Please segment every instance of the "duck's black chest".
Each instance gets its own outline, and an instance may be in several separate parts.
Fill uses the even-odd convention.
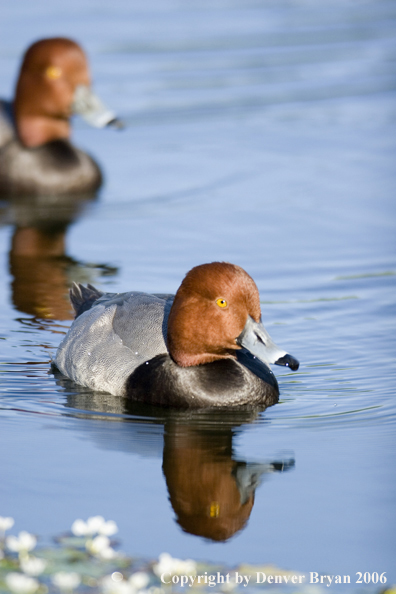
[[[159,355],[139,366],[127,380],[126,391],[127,397],[133,400],[161,406],[172,406],[180,408],[197,408],[250,405],[264,407],[270,406],[278,401],[279,391],[276,379],[270,370],[265,366],[242,350],[238,355],[238,360],[224,359],[200,366],[183,368],[177,365],[168,354]]]

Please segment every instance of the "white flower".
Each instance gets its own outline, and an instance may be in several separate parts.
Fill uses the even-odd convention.
[[[136,590],[141,590],[145,588],[148,584],[149,582],[149,577],[147,573],[142,571],[135,573],[131,575],[128,581]]]
[[[115,557],[116,555],[115,551],[110,547],[110,541],[108,537],[104,535],[99,535],[94,538],[87,540],[86,545],[87,550],[92,554],[105,559],[110,559]]]
[[[103,549],[97,555],[103,559],[112,559],[116,557],[117,555],[115,551],[111,547],[107,547]]]
[[[12,572],[6,575],[5,580],[8,587],[13,592],[17,594],[32,594],[36,592],[39,587],[39,582],[35,579],[26,575]]]
[[[52,583],[60,589],[70,591],[78,587],[81,582],[80,575],[74,572],[58,572],[52,576]]]
[[[109,521],[105,521],[99,529],[98,531],[99,533],[107,536],[111,536],[117,533],[118,532],[118,528],[117,524],[113,521],[111,520],[107,520]]]
[[[10,517],[4,517],[0,516],[0,532],[4,533],[7,530],[11,528],[14,524],[14,519]]]
[[[110,541],[108,537],[103,535],[98,535],[100,536],[97,536],[93,539],[88,540],[86,543],[86,547],[91,553],[96,554],[100,553],[103,550],[109,547],[110,543]]]
[[[162,553],[159,557],[159,563],[153,566],[153,570],[157,576],[161,576],[164,573],[169,573],[173,575],[195,575],[197,570],[196,563],[192,560],[186,560],[184,561],[176,558],[172,558],[168,553]]]
[[[149,584],[149,577],[147,573],[143,572],[137,572],[131,576],[128,580],[123,580],[123,575],[119,572],[115,572],[110,576],[106,576],[101,582],[103,594],[138,594],[139,592],[143,592],[143,588]]]
[[[88,518],[87,523],[87,527],[90,534],[94,534],[99,533],[105,522],[104,518],[101,516],[96,516]]]
[[[20,561],[20,567],[24,573],[32,576],[36,576],[42,573],[47,565],[47,561],[43,559],[31,556],[29,557],[22,557]]]
[[[18,537],[11,535],[6,539],[6,544],[9,550],[16,552],[25,553],[35,548],[37,541],[35,536],[25,531],[21,531]]]
[[[78,519],[73,522],[71,529],[72,533],[76,536],[85,536],[87,533],[87,527],[86,523],[82,520]]]
[[[80,519],[76,520],[72,525],[71,529],[73,534],[77,536],[91,536],[95,534],[100,534],[108,536],[115,534],[118,530],[118,528],[115,522],[111,520],[107,521],[106,522],[102,516],[95,516],[88,518],[87,523]]]
[[[133,586],[128,582],[124,580],[114,579],[114,574],[107,576],[102,580],[101,584],[102,588],[102,592],[105,594],[135,594],[135,590]]]

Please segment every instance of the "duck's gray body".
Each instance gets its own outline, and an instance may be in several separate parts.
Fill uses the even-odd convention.
[[[170,356],[167,346],[167,326],[174,295],[133,292],[114,294],[108,293],[104,294],[91,286],[85,287],[74,285],[70,295],[77,317],[59,347],[53,362],[63,374],[77,383],[96,391],[106,392],[153,405],[197,408],[250,405],[264,407],[272,405],[278,401],[279,391],[276,379],[270,368],[242,348],[236,352],[237,359],[228,358],[197,366],[181,367]]]
[[[160,354],[168,354],[166,343],[167,320],[173,300],[173,295],[152,295],[140,292],[128,292],[130,293],[112,294],[108,293],[100,295],[92,307],[77,317],[68,333],[59,346],[54,362],[62,373],[77,383],[98,391],[104,391],[117,395],[127,396],[126,389],[127,380],[136,368]]]

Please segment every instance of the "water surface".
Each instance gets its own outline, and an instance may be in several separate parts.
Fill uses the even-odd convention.
[[[395,248],[395,4],[384,0],[351,2],[191,1],[112,2],[26,3],[5,6],[0,51],[0,92],[10,97],[21,53],[33,39],[60,34],[78,38],[90,54],[96,89],[129,125],[123,132],[92,130],[76,119],[73,140],[100,160],[107,182],[97,198],[70,204],[60,200],[2,202],[0,211],[1,443],[0,514],[14,516],[17,527],[46,536],[68,529],[74,519],[100,514],[119,523],[123,551],[153,557],[166,550],[173,555],[227,562],[271,563],[288,569],[351,575],[352,589],[356,571],[384,573],[395,582]],[[66,293],[71,281],[90,282],[107,291],[175,292],[185,272],[198,263],[223,259],[243,266],[256,280],[261,296],[264,323],[276,342],[302,362],[298,373],[275,367],[281,391],[280,403],[259,414],[176,413],[125,406],[123,400],[89,392],[51,373],[49,361],[72,319]],[[208,507],[212,517],[227,509],[227,520],[217,534],[208,521],[187,518],[185,500],[193,510]],[[49,252],[26,256],[19,246],[44,237]]]

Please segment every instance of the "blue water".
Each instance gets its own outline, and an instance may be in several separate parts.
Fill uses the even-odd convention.
[[[92,130],[76,119],[73,140],[100,160],[107,181],[95,202],[73,208],[54,202],[0,204],[0,341],[2,362],[0,392],[0,515],[14,516],[17,530],[26,529],[46,537],[69,528],[75,518],[99,514],[117,522],[124,552],[153,557],[166,550],[175,556],[226,562],[271,563],[286,569],[350,575],[353,589],[357,571],[385,573],[390,581],[396,582],[395,461],[395,322],[396,280],[395,243],[396,3],[384,0],[323,2],[272,0],[112,2],[106,5],[86,0],[46,3],[21,1],[2,7],[4,32],[0,38],[0,95],[10,98],[22,51],[36,38],[65,34],[80,41],[89,54],[96,91],[128,124],[124,132]],[[91,282],[103,290],[175,292],[185,272],[198,263],[224,259],[243,266],[256,281],[260,291],[264,323],[275,341],[302,362],[298,373],[275,367],[281,391],[280,403],[255,417],[171,414],[126,408],[121,400],[83,390],[51,374],[49,360],[72,320],[66,294],[71,281]],[[186,532],[177,520],[178,493],[184,493],[169,469],[182,467],[189,482],[203,482],[204,471],[213,460],[231,490],[230,465],[261,464],[262,473],[249,518],[227,542],[217,542]],[[71,223],[58,241],[65,242],[59,258],[21,258],[16,246],[21,233],[55,219]],[[183,455],[192,442],[192,463],[187,465]],[[271,463],[285,462],[283,472]]]

